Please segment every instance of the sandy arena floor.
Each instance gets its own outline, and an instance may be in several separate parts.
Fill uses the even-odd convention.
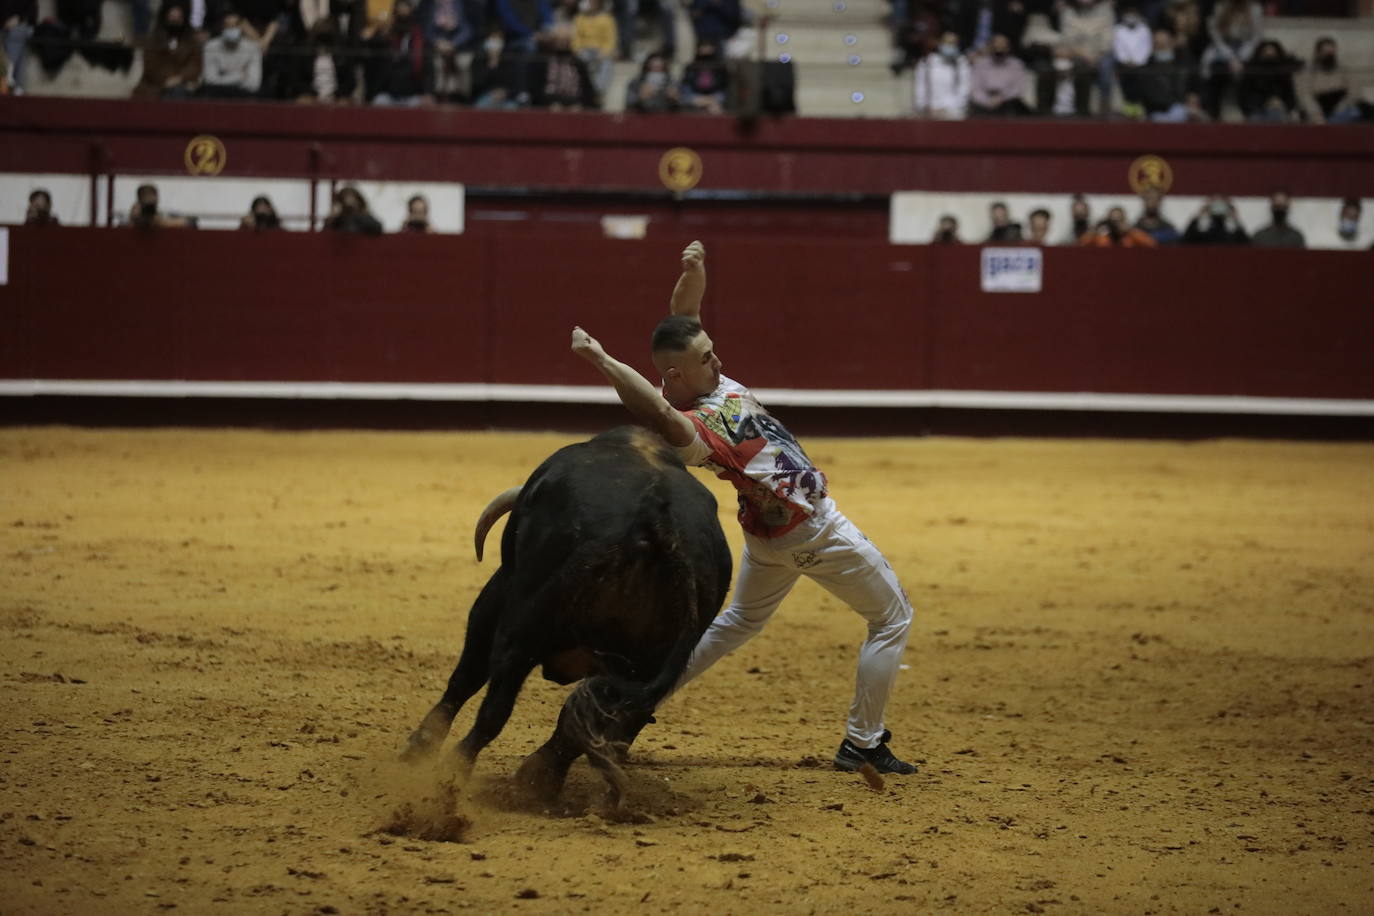
[[[433,773],[395,764],[395,751],[439,694],[460,648],[468,605],[495,564],[474,562],[470,535],[477,510],[571,437],[505,434],[319,434],[207,431],[96,431],[0,429],[0,913],[498,913],[1369,913],[1374,899],[1374,446],[1223,441],[1203,444],[996,440],[809,440],[841,506],[888,553],[919,614],[889,715],[896,750],[923,762],[919,776],[889,779],[883,793],[829,767],[850,695],[860,619],[807,582],[793,594],[765,633],[666,705],[635,747],[627,824],[599,817],[600,781],[580,762],[557,812],[522,809],[507,786],[517,762],[547,736],[566,689],[532,678],[506,731],[482,758],[458,805],[472,823],[462,844],[379,833],[398,807],[433,794]]]

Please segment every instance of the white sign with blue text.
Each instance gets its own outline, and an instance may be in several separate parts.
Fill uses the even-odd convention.
[[[981,250],[981,289],[985,292],[1037,293],[1042,290],[1043,268],[1043,251],[1036,247],[986,247]]]

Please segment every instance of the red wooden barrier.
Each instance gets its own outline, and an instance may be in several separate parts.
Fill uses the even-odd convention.
[[[10,233],[10,282],[0,288],[0,379],[144,379],[497,383],[597,385],[600,378],[567,353],[567,332],[579,322],[629,362],[648,372],[647,336],[667,307],[681,240],[632,242],[555,237],[489,238],[169,231],[14,229]],[[1369,341],[1374,339],[1374,284],[1369,255],[1307,251],[1047,249],[1044,293],[1035,295],[981,293],[977,247],[892,246],[862,242],[721,241],[707,237],[711,280],[704,314],[728,371],[754,387],[1141,393],[1374,399]]]

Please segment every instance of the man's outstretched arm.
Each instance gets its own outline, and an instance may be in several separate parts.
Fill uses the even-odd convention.
[[[682,272],[674,289],[670,303],[670,314],[681,315],[700,321],[700,309],[706,286],[705,255],[704,247],[700,241],[693,241],[682,252]]]
[[[690,445],[696,437],[695,426],[685,415],[674,409],[655,387],[634,369],[608,355],[597,341],[578,326],[572,330],[571,349],[598,369],[612,384],[625,407],[638,420],[658,432],[671,445],[678,447]]]

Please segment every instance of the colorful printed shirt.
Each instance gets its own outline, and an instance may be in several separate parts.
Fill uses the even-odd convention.
[[[778,537],[792,530],[814,512],[817,504],[828,496],[826,476],[812,463],[794,437],[771,416],[748,389],[725,376],[714,392],[697,399],[692,408],[681,411],[696,427],[697,439],[677,451],[686,463],[704,467],[733,484],[738,491],[740,524],[746,532],[764,538]]]

